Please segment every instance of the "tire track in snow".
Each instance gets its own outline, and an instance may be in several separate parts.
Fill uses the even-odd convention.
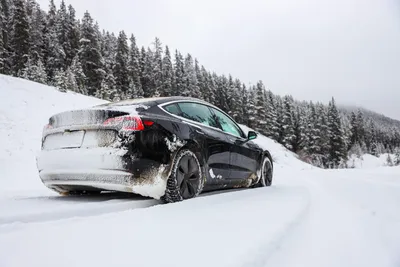
[[[249,260],[242,263],[238,266],[245,267],[251,266],[254,267],[260,267],[265,266],[270,258],[275,252],[280,250],[283,243],[299,228],[302,223],[309,215],[311,204],[311,194],[307,190],[306,199],[301,207],[293,217],[288,221],[283,224],[282,228],[275,232],[272,237],[264,235],[264,240],[261,244],[260,242],[255,249],[253,248],[251,252],[247,253]]]
[[[129,210],[146,208],[160,204],[160,201],[152,199],[118,200],[112,200],[105,201],[98,203],[94,202],[81,202],[64,206],[59,208],[53,206],[45,209],[35,209],[29,201],[26,202],[25,212],[16,213],[12,214],[0,215],[0,231],[5,230],[9,230],[12,228],[25,224],[46,222],[73,218],[78,217],[84,217],[97,216],[105,214],[127,211]],[[15,200],[8,203],[10,204],[9,208],[13,208],[13,203],[19,200]],[[56,201],[51,198],[43,202]],[[29,210],[31,206],[34,210]],[[15,208],[20,208],[17,205]]]

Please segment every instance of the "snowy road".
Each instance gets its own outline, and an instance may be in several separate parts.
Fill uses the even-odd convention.
[[[400,168],[382,168],[371,170],[353,170],[333,171],[315,170],[293,171],[286,169],[277,169],[274,187],[213,193],[204,195],[196,199],[174,204],[160,205],[154,200],[115,194],[98,197],[82,198],[39,197],[17,198],[4,198],[0,200],[1,213],[0,222],[0,266],[64,266],[364,266],[400,266]]]

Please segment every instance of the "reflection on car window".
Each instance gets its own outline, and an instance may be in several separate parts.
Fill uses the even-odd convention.
[[[187,102],[189,103],[180,103],[178,104],[181,111],[182,112],[181,116],[187,119],[201,123],[210,126],[214,127],[218,127],[218,125],[215,120],[213,116],[213,115],[208,107],[204,105],[195,103],[191,103]]]
[[[169,112],[175,115],[180,115],[180,111],[177,105],[176,104],[172,104],[165,107],[165,109]]]
[[[240,137],[242,137],[241,131],[237,125],[227,116],[221,112],[215,109],[213,109],[214,112],[218,121],[221,126],[223,131],[234,135]]]

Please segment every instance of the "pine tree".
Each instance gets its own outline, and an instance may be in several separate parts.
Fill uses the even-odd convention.
[[[64,71],[60,70],[56,70],[54,74],[54,86],[61,92],[67,92],[66,81],[66,76]]]
[[[246,123],[250,128],[255,129],[256,129],[257,125],[256,108],[256,100],[255,102],[256,96],[256,91],[254,87],[252,85],[249,89],[248,98],[248,104],[246,108],[248,115],[247,119],[247,123]]]
[[[47,83],[47,74],[44,66],[40,59],[35,62],[29,58],[22,72],[22,77],[26,79],[40,83],[45,84]]]
[[[293,149],[293,143],[296,137],[295,134],[294,129],[294,125],[292,116],[293,112],[292,101],[290,97],[285,95],[283,104],[284,106],[283,123],[282,121],[283,127],[283,138],[282,142],[285,146],[287,148],[291,150]]]
[[[50,0],[50,5],[48,14],[47,19],[47,25],[45,35],[45,61],[46,69],[48,73],[49,80],[52,81],[55,86],[57,86],[58,81],[56,81],[55,76],[55,71],[58,70],[64,69],[65,65],[65,53],[63,48],[60,43],[59,39],[61,26],[61,22],[57,13],[57,9],[56,8],[53,0]]]
[[[152,66],[153,68],[151,72],[151,79],[154,87],[152,91],[153,91],[152,95],[155,96],[159,96],[162,94],[163,88],[163,75],[162,56],[163,52],[162,45],[161,41],[156,36],[154,43],[153,42],[154,48],[154,49],[152,61]]]
[[[390,154],[387,154],[386,162],[387,166],[392,167],[393,166],[393,162],[392,158]]]
[[[249,113],[248,109],[249,103],[249,93],[247,89],[245,84],[242,84],[241,89],[240,96],[241,94],[242,100],[241,105],[239,105],[240,112],[239,117],[239,122],[243,124],[247,124],[248,123]]]
[[[6,51],[3,39],[3,30],[0,30],[0,73],[4,73],[5,63],[5,51]],[[0,4],[0,29],[2,29],[4,27],[2,23],[4,14],[3,16]]]
[[[346,159],[347,155],[345,145],[343,140],[340,117],[333,97],[329,104],[328,117],[329,142],[330,147],[329,156],[329,165],[332,167],[338,167],[340,163]]]
[[[242,85],[240,80],[239,79],[235,79],[233,88],[232,92],[231,109],[231,114],[234,120],[238,122],[239,123],[243,123],[242,112],[242,107],[245,106],[245,96],[241,94],[242,90]]]
[[[71,6],[73,5],[69,5],[68,8],[68,12],[66,21],[67,25],[67,38],[68,42],[65,46],[64,48],[66,55],[66,66],[71,66],[74,59],[77,55],[79,50],[79,38],[80,40],[79,26],[76,20],[75,16],[75,9]]]
[[[276,101],[277,119],[277,124],[278,128],[277,137],[279,138],[275,139],[280,143],[283,144],[284,136],[284,109],[283,102],[281,97],[277,97]]]
[[[164,55],[162,64],[163,68],[162,77],[163,75],[163,84],[162,89],[160,93],[161,96],[171,96],[173,93],[173,84],[174,74],[173,69],[170,52],[168,46],[166,46],[165,51],[165,55]]]
[[[133,34],[132,36],[131,34],[130,41],[129,60],[129,64],[128,68],[130,77],[130,85],[131,91],[134,91],[133,96],[135,98],[137,97],[139,92],[143,90],[141,89],[140,76],[140,66],[139,62],[140,54],[139,50],[136,44],[136,39]],[[140,95],[143,96],[143,94]]]
[[[152,97],[154,96],[156,92],[156,88],[155,88],[153,72],[154,68],[153,52],[148,47],[147,51],[143,48],[142,47],[141,54],[141,70],[142,68],[141,77],[141,83],[143,91],[144,97]]]
[[[46,20],[46,13],[42,11],[36,3],[32,8],[32,15],[30,19],[30,49],[29,57],[33,62],[34,64],[38,64],[37,61],[41,61],[43,63],[45,59],[45,55],[46,51],[45,42]]]
[[[185,88],[182,94],[185,96],[190,96],[196,98],[201,98],[200,91],[198,84],[195,70],[194,66],[194,62],[192,57],[189,53],[185,58],[184,67],[184,88]]]
[[[306,140],[305,129],[306,125],[305,120],[304,122],[306,116],[305,115],[304,110],[301,110],[298,106],[295,111],[293,109],[292,113],[294,133],[295,138],[293,139],[292,146],[293,151],[297,153],[297,152],[305,150],[304,149],[306,144]]]
[[[369,150],[370,154],[375,155],[373,156],[378,156],[378,148],[376,132],[374,123],[371,121],[369,125],[370,132],[369,134],[370,138],[369,143]]]
[[[174,72],[173,93],[174,96],[178,96],[182,94],[185,90],[185,84],[184,77],[185,75],[184,70],[183,57],[180,52],[179,53],[176,49],[175,53],[175,57],[174,68],[175,72]]]
[[[399,166],[400,164],[400,148],[396,148],[395,152],[395,156],[394,165]]]
[[[115,57],[116,62],[113,73],[115,78],[116,86],[120,92],[121,96],[124,97],[128,92],[130,83],[129,80],[129,72],[128,68],[129,52],[126,35],[122,30],[119,34],[116,55],[116,59]]]
[[[94,26],[93,25],[93,21],[89,13],[85,12],[82,22],[81,31],[81,36],[79,54],[80,61],[82,65],[82,68],[86,77],[85,81],[88,94],[93,96],[95,93],[101,86],[102,81],[105,75],[105,72],[103,68],[103,60],[101,55],[100,50],[98,35]]]
[[[229,83],[228,78],[224,75],[223,75],[219,77],[217,76],[215,76],[216,86],[216,105],[224,111],[227,112],[229,108],[227,101],[228,99],[227,93],[229,85]]]
[[[264,111],[264,105],[265,101],[264,96],[265,88],[262,81],[260,81],[262,80],[258,81],[256,86],[255,89],[255,108],[255,119],[257,123],[256,124],[255,130],[261,133],[265,133],[266,129],[267,122],[266,121],[266,115]]]
[[[1,0],[0,3],[0,60],[0,73],[7,74],[11,74],[11,66],[12,66],[10,50],[10,39],[11,29],[10,25],[12,24],[10,22],[11,20],[9,2],[6,0]]]
[[[72,61],[72,63],[70,69],[74,76],[78,90],[77,92],[86,95],[88,94],[86,89],[85,87],[86,81],[86,77],[84,73],[83,69],[78,56],[76,56]]]
[[[81,91],[77,83],[76,78],[71,68],[68,68],[65,72],[65,87],[66,89],[77,93],[81,93]]]
[[[13,29],[11,43],[10,42],[13,52],[12,58],[13,66],[13,72],[18,75],[24,68],[29,56],[29,52],[30,48],[29,43],[29,25],[28,18],[26,13],[25,0],[15,0],[15,4],[13,18]]]
[[[69,30],[70,32],[69,25],[70,27],[69,18],[64,0],[61,0],[60,8],[57,12],[57,16],[55,25],[55,29],[58,40],[58,43],[62,49],[63,53],[63,56],[62,61],[63,65],[62,68],[65,69],[68,67],[67,60],[68,56],[72,59],[70,55],[71,55],[71,45],[68,38]]]

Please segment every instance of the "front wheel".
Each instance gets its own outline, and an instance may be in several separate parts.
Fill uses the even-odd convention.
[[[271,186],[272,182],[273,172],[273,166],[271,160],[268,158],[270,157],[265,157],[263,160],[261,167],[261,176],[259,181],[258,182],[254,187],[264,187]]]
[[[167,186],[165,194],[163,197],[164,201],[169,203],[178,202],[187,199],[193,198],[199,195],[203,189],[204,183],[204,178],[202,168],[196,155],[191,151],[187,149],[182,149],[184,150],[179,151],[174,160],[172,172],[170,176],[167,181]]]

